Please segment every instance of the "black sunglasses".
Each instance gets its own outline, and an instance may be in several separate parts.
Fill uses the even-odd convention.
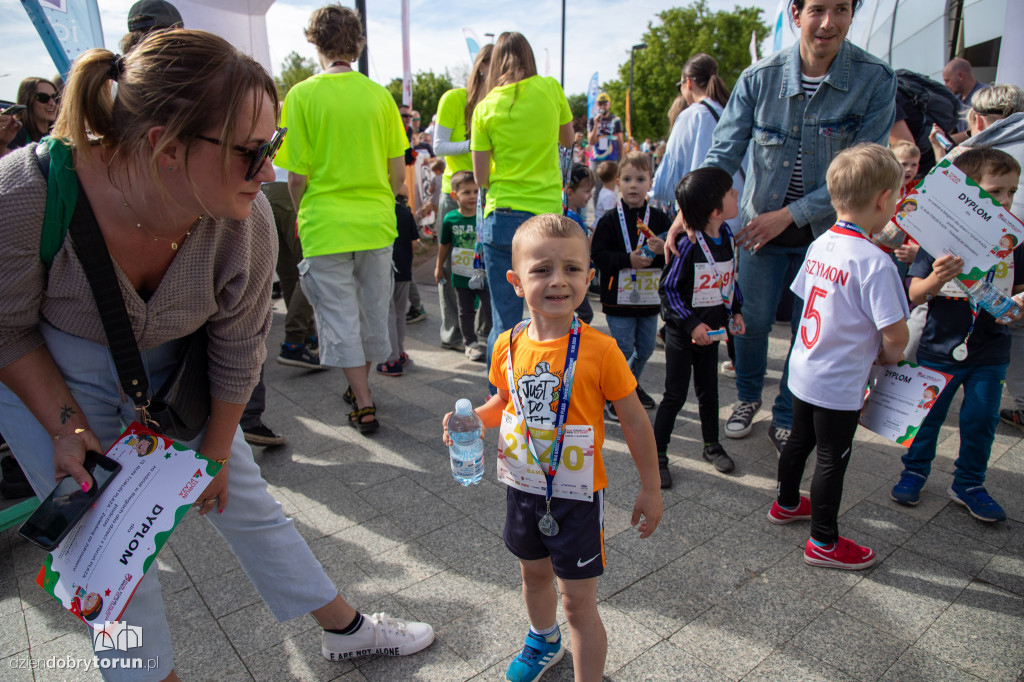
[[[287,128],[278,128],[269,141],[255,148],[250,148],[238,145],[232,145],[233,149],[249,157],[250,163],[245,178],[246,182],[252,180],[260,171],[268,158],[272,160],[282,144]],[[218,145],[223,145],[221,140],[197,134],[196,138]]]
[[[55,103],[59,103],[59,95],[55,94],[41,93],[35,93],[34,96],[35,100],[41,103],[45,104],[49,103],[52,99]]]

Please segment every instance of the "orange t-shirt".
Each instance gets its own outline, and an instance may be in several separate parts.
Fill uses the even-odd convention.
[[[614,339],[581,322],[581,334],[575,376],[573,380],[567,420],[569,425],[591,425],[594,430],[594,491],[607,488],[607,479],[601,455],[604,433],[604,406],[606,401],[614,401],[624,398],[636,389],[637,383]],[[569,334],[553,341],[538,342],[529,338],[525,330],[516,337],[514,348],[513,374],[529,428],[553,429],[562,382]],[[494,346],[489,377],[493,385],[510,390],[507,384],[507,361],[510,330],[500,335]],[[515,409],[510,399],[504,411],[515,415]]]

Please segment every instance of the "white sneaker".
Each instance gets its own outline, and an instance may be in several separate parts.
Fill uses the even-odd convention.
[[[364,620],[359,630],[349,635],[341,635],[324,631],[322,642],[322,655],[329,660],[339,661],[367,655],[406,656],[420,651],[433,643],[434,635],[432,627],[425,623],[391,618],[382,613],[363,616]]]
[[[736,378],[736,373],[735,369],[734,362],[730,360],[725,360],[720,365],[720,372],[722,376],[729,378]]]
[[[732,438],[742,438],[748,435],[751,431],[753,418],[762,406],[761,401],[753,402],[748,402],[740,401],[735,407],[731,416],[724,427],[724,432],[727,437]]]
[[[470,360],[476,362],[481,361],[485,355],[485,348],[481,348],[480,344],[472,344],[466,347],[465,352],[465,356]]]

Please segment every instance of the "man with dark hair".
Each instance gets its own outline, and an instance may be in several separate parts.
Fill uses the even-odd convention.
[[[860,0],[791,0],[791,18],[801,35],[796,44],[754,64],[742,72],[714,132],[712,146],[703,163],[736,173],[749,149],[750,169],[747,176],[758,179],[745,185],[741,206],[741,229],[735,237],[740,250],[738,281],[747,299],[744,306],[746,334],[735,338],[738,402],[725,428],[726,437],[741,438],[750,433],[755,413],[760,409],[767,364],[768,339],[781,294],[792,282],[791,265],[801,265],[811,242],[834,224],[835,217],[824,177],[830,162],[841,150],[864,141],[885,145],[894,120],[894,105],[897,83],[892,67],[845,40]],[[788,388],[788,356],[768,435],[780,453],[789,437],[793,421],[792,398]],[[804,313],[804,303],[797,298],[794,303],[791,344]],[[665,241],[674,252],[676,237],[683,226],[680,217]]]

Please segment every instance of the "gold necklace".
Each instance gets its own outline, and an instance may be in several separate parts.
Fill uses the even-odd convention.
[[[192,230],[197,226],[203,215],[198,216],[186,231],[179,237],[175,239],[170,239],[156,235],[143,225],[138,219],[138,215],[135,211],[129,204],[125,196],[122,191],[122,204],[132,212],[136,219],[137,228],[141,229],[151,236],[156,241],[163,240],[169,242],[172,250],[176,251],[179,247],[179,242],[183,241],[186,237],[190,236]]]

